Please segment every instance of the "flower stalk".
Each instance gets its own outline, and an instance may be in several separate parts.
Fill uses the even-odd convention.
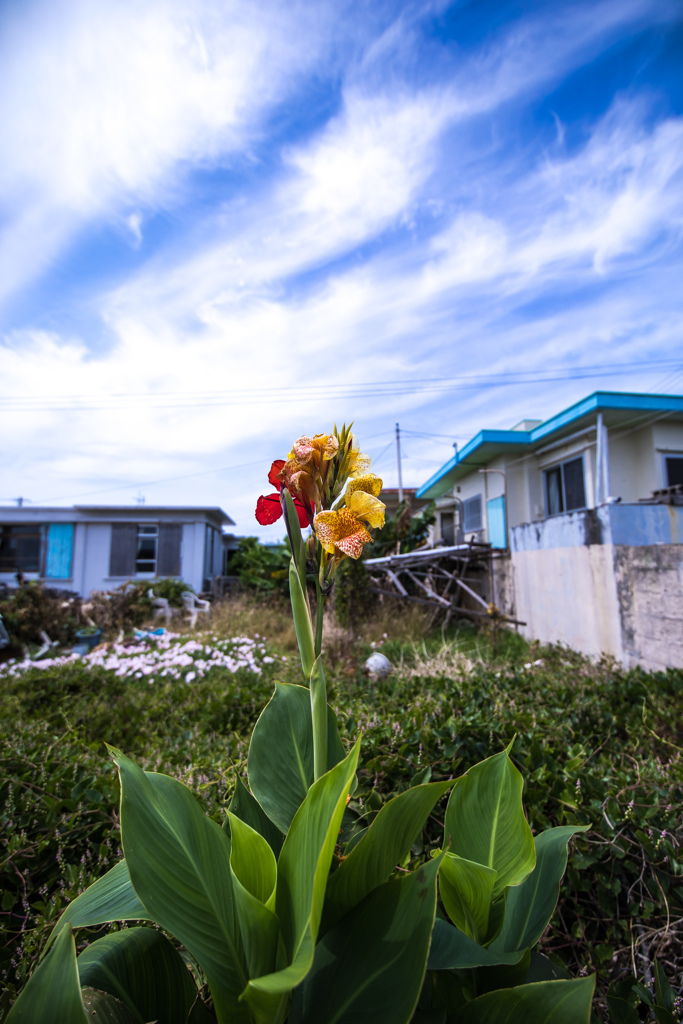
[[[261,496],[257,503],[256,518],[264,526],[284,516],[292,555],[289,572],[290,599],[304,678],[310,690],[315,781],[328,770],[328,713],[326,684],[322,661],[324,606],[339,564],[346,557],[359,558],[365,544],[372,539],[368,527],[381,528],[384,524],[384,505],[379,499],[383,480],[369,472],[371,459],[361,452],[349,426],[330,434],[304,435],[295,442],[286,460],[274,460],[268,475],[269,482],[280,492]],[[309,581],[315,585],[315,624],[308,593]],[[312,535],[307,543],[300,532],[306,524],[312,528]]]

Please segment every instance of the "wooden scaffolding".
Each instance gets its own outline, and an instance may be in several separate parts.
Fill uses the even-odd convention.
[[[501,555],[487,543],[472,541],[468,543],[448,547],[424,548],[404,554],[397,554],[366,560],[364,564],[370,576],[372,592],[405,601],[429,605],[434,609],[434,619],[445,617],[444,626],[452,619],[461,616],[493,624],[502,623],[521,625],[525,624],[503,613],[494,601],[486,598],[493,588],[493,561]]]

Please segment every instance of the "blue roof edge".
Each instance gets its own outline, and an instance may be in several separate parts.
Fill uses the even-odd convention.
[[[458,453],[435,473],[416,493],[416,498],[423,498],[427,491],[470,456],[485,443],[512,444],[529,444],[541,440],[575,420],[590,412],[597,412],[604,409],[625,409],[649,411],[683,412],[683,396],[597,391],[529,431],[501,430],[482,430]]]

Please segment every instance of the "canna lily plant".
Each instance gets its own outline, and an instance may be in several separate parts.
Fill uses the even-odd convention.
[[[123,860],[69,905],[52,932],[47,951],[8,1015],[8,1024],[81,1024],[94,1019],[120,1024],[410,1024],[531,1024],[552,1019],[554,1024],[588,1024],[594,978],[571,979],[533,949],[553,914],[571,835],[587,826],[553,828],[534,838],[522,811],[522,778],[505,749],[454,780],[416,782],[383,806],[368,828],[354,827],[347,804],[355,786],[361,740],[345,751],[327,695],[321,654],[323,605],[342,559],[359,557],[370,532],[384,523],[381,486],[349,428],[297,439],[287,459],[274,462],[268,477],[275,493],[259,498],[256,515],[261,523],[284,517],[291,545],[290,595],[303,672],[302,685],[279,683],[255,726],[250,743],[246,780],[239,779],[222,827],[203,814],[189,789],[167,776],[143,771],[119,750],[109,748],[120,773]],[[435,804],[449,792],[442,850],[414,870],[401,869]],[[96,940],[76,956],[74,929],[121,921],[138,923]]]

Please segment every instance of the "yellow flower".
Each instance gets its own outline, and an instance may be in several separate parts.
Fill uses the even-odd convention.
[[[355,476],[367,473],[371,467],[372,461],[371,457],[364,453],[360,452],[358,442],[355,435],[351,434],[351,444],[347,454],[346,469],[348,475]]]
[[[347,506],[355,515],[358,519],[367,521],[368,525],[374,528],[383,528],[385,520],[385,505],[377,498],[371,494],[361,490],[355,490],[347,497],[346,502]]]
[[[356,515],[360,519],[365,520],[372,528],[383,528],[385,519],[385,504],[380,501],[378,497],[382,488],[383,480],[373,473],[368,473],[350,478],[346,486],[344,499],[345,503]]]
[[[355,559],[359,558],[362,553],[364,544],[371,541],[371,537],[367,529],[350,508],[343,508],[338,511],[324,511],[317,514],[314,520],[314,530],[324,550],[340,559],[347,555]]]

